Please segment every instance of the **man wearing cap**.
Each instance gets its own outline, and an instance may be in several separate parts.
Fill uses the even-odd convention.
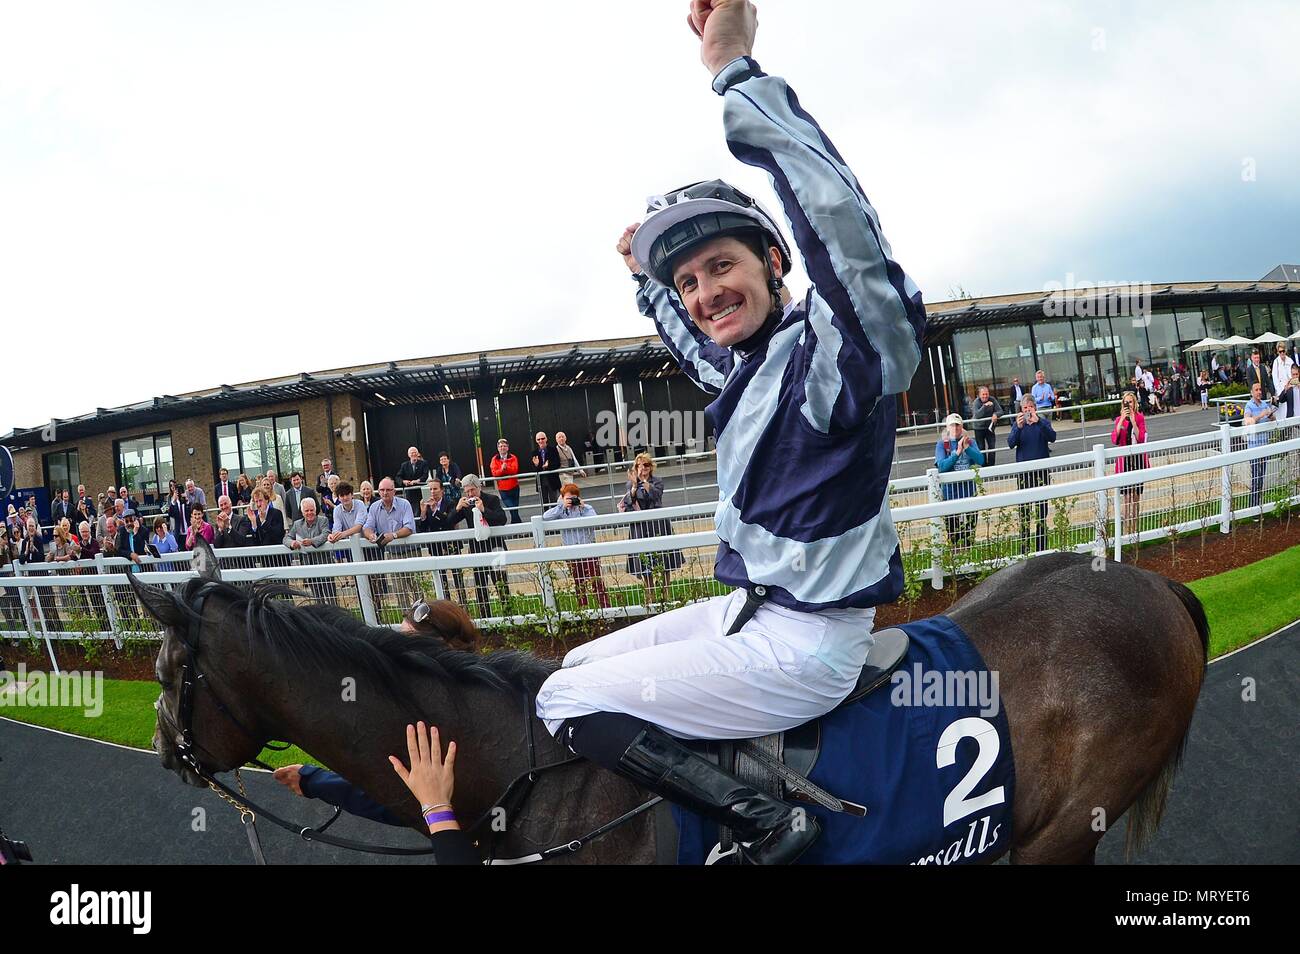
[[[901,557],[887,499],[897,414],[894,395],[906,390],[919,360],[925,317],[920,292],[894,259],[877,214],[846,163],[782,78],[765,74],[752,56],[757,14],[748,0],[692,0],[689,17],[716,92],[724,98],[725,139],[735,157],[770,174],[813,286],[796,300],[783,282],[795,263],[776,220],[751,198],[720,179],[697,183],[651,200],[647,218],[624,231],[616,246],[637,287],[637,300],[683,372],[712,397],[707,413],[716,435],[718,486],[716,578],[734,592],[654,616],[572,650],[537,694],[537,714],[569,749],[733,830],[749,861],[787,864],[800,856],[820,833],[816,819],[758,790],[681,744],[681,739],[754,737],[787,729],[826,713],[851,691],[867,656],[876,606],[899,598],[903,581]],[[817,467],[792,467],[790,462],[816,459]],[[771,435],[780,435],[780,453],[772,453]]]

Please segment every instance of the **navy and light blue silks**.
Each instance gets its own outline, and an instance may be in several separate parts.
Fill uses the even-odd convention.
[[[714,519],[720,539],[714,575],[724,584],[748,589],[763,583],[772,602],[792,609],[865,608],[892,602],[901,594],[903,578],[899,544],[886,501],[896,422],[895,394],[906,391],[919,360],[925,321],[921,292],[894,259],[875,212],[845,161],[782,78],[764,75],[752,59],[740,56],[715,77],[714,90],[724,95],[726,137],[733,156],[768,173],[813,285],[805,297],[791,301],[775,324],[747,354],[718,346],[694,326],[676,293],[654,281],[643,281],[637,299],[682,370],[713,399],[706,412],[716,435],[719,505]]]
[[[822,825],[822,834],[799,863],[808,864],[965,864],[985,862],[1006,851],[1013,831],[1014,767],[1008,724],[1000,698],[981,657],[964,632],[946,616],[939,616],[902,626],[911,639],[908,655],[890,682],[856,704],[837,710],[821,720],[821,756],[808,778],[836,796],[868,807],[865,818],[831,812],[813,805],[806,808]],[[702,864],[718,840],[716,826],[697,815],[674,807],[680,831],[678,859],[681,864]],[[997,713],[985,712],[974,685],[991,686]],[[960,674],[965,700],[951,697],[959,680],[948,674]]]

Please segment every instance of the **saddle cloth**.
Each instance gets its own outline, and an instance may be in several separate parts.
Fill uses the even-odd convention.
[[[987,862],[1002,854],[1009,846],[1014,795],[1014,767],[1009,730],[996,680],[965,633],[945,615],[900,626],[908,638],[906,653],[884,685],[854,700],[863,683],[841,706],[811,724],[754,742],[757,748],[788,763],[817,786],[847,803],[865,807],[866,815],[834,811],[801,799],[796,803],[819,819],[823,834],[800,861],[815,864],[953,864]],[[702,864],[719,841],[718,826],[674,805],[679,830],[678,863]],[[786,798],[793,793],[774,787],[772,771],[746,754],[743,745],[733,767],[746,779]]]

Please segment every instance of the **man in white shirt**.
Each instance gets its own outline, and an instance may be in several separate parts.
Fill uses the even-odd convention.
[[[1276,355],[1272,365],[1273,394],[1282,395],[1288,384],[1295,362],[1287,351],[1286,342],[1277,342],[1276,349]],[[1280,420],[1288,416],[1288,408],[1287,403],[1282,403],[1277,408],[1277,419]]]

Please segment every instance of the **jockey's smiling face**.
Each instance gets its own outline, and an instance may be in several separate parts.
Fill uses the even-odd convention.
[[[718,345],[730,347],[749,338],[762,326],[772,307],[772,295],[768,285],[768,270],[751,248],[735,237],[725,236],[702,244],[682,256],[673,266],[673,284],[695,325]],[[779,278],[783,271],[779,251],[774,246],[768,250],[773,263],[773,275]]]

